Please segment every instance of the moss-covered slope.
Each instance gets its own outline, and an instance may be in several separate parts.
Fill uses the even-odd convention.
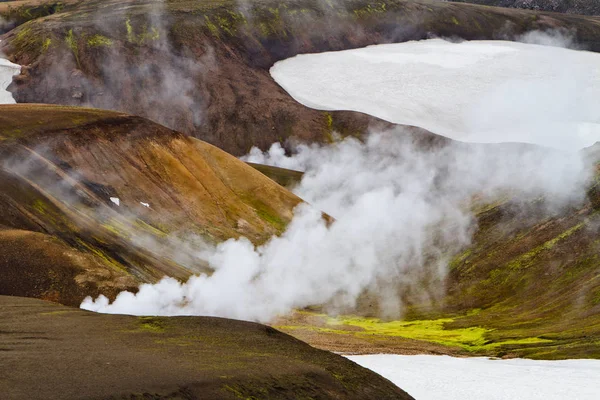
[[[119,1],[93,0],[66,4],[52,15],[28,21],[3,36],[2,47],[12,60],[25,67],[11,88],[17,101],[91,106],[118,110],[146,117],[214,144],[235,155],[245,154],[253,144],[264,149],[275,141],[288,142],[290,138],[314,142],[331,140],[333,130],[345,135],[359,135],[377,120],[367,116],[350,112],[323,112],[309,109],[297,103],[272,80],[267,71],[274,62],[302,53],[348,49],[374,44],[420,39],[434,35],[472,39],[493,39],[510,38],[529,30],[563,28],[574,30],[575,39],[593,50],[600,50],[600,20],[594,18],[423,0],[342,1],[300,0],[281,2],[270,0],[244,2],[171,0],[167,1]]]
[[[425,304],[411,303],[402,321],[388,321],[377,319],[377,300],[365,294],[355,315],[333,318],[313,312],[300,312],[275,324],[283,330],[322,348],[345,352],[374,352],[455,354],[466,355],[517,356],[547,359],[562,358],[600,358],[600,265],[598,236],[600,224],[598,184],[589,189],[588,200],[583,206],[549,213],[543,199],[524,205],[506,199],[482,208],[477,212],[478,226],[472,244],[451,262],[443,294],[438,300]]]
[[[389,381],[337,355],[316,349],[274,329],[257,324],[223,319],[200,317],[148,318],[95,314],[35,299],[0,296],[0,351],[2,355],[2,376],[0,388],[3,398],[12,399],[134,399],[254,399],[258,398],[281,399],[408,399],[412,398]]]
[[[240,160],[212,146],[141,118],[113,112],[43,105],[0,106],[0,245],[4,250],[0,252],[3,278],[0,282],[0,294],[26,295],[56,300],[66,304],[78,304],[85,296],[105,292],[112,296],[119,290],[134,287],[141,282],[153,282],[166,275],[182,279],[205,267],[183,243],[193,241],[218,242],[233,237],[246,236],[257,244],[282,231],[291,218],[293,209],[301,200]]]

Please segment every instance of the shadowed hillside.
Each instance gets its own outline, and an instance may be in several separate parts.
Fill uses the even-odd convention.
[[[2,374],[0,389],[6,399],[79,399],[83,398],[108,399],[243,399],[256,398],[285,399],[309,398],[320,399],[412,399],[407,394],[390,382],[342,357],[316,349],[274,329],[253,323],[206,317],[148,318],[96,314],[34,299],[0,296],[0,350],[2,354]]]
[[[268,71],[274,62],[302,53],[349,49],[374,44],[427,38],[433,35],[471,39],[509,39],[530,30],[567,28],[575,31],[575,39],[593,50],[600,50],[600,20],[594,18],[421,0],[405,0],[325,2],[318,0],[299,0],[290,2],[256,1],[241,3],[232,1],[194,2],[186,0],[158,1],[97,1],[67,3],[52,15],[28,21],[3,36],[2,47],[12,60],[25,67],[10,89],[18,102],[38,102],[89,106],[112,109],[146,117],[180,131],[205,140],[235,155],[245,154],[253,145],[265,149],[275,141],[289,144],[292,139],[313,142],[328,142],[334,131],[344,135],[360,135],[373,123],[385,124],[365,115],[351,112],[323,112],[309,109],[297,103],[272,80]]]
[[[0,283],[0,293],[39,297],[77,306],[86,295],[104,293],[112,297],[120,290],[136,287],[140,282],[153,282],[166,275],[184,279],[192,273],[207,269],[193,253],[202,247],[189,248],[184,244],[201,241],[216,243],[232,237],[246,236],[258,244],[284,229],[300,199],[237,159],[212,146],[138,117],[107,111],[38,105],[0,106],[0,265],[3,277]]]

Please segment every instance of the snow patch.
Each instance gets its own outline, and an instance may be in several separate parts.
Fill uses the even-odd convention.
[[[0,58],[0,104],[14,104],[17,102],[13,99],[12,93],[7,90],[8,86],[12,83],[13,76],[15,76],[19,74],[21,70],[21,66],[13,63],[5,59]]]
[[[394,123],[418,126],[453,139],[471,142],[526,142],[564,149],[576,150],[591,145],[600,139],[600,109],[595,106],[600,95],[600,54],[541,45],[501,41],[476,41],[453,43],[437,39],[393,44],[378,45],[354,50],[301,55],[275,63],[270,72],[275,81],[299,102],[309,107],[322,110],[351,110],[366,113]]]
[[[362,366],[372,370],[388,379],[417,399],[424,400],[451,400],[455,399],[502,400],[508,399],[515,400],[562,400],[566,399],[593,400],[598,398],[600,370],[600,360],[578,360],[544,361],[521,359],[499,360],[484,358],[457,358],[446,356],[419,355],[415,356],[389,355],[366,355],[346,357]]]
[[[141,202],[140,203],[141,205],[147,208],[150,208],[150,204],[149,203]]]
[[[118,206],[120,206],[120,199],[116,197],[110,197],[110,201],[117,205]]]

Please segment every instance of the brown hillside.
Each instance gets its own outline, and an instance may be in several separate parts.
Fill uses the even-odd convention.
[[[208,317],[141,318],[126,316],[96,314],[34,299],[0,296],[0,351],[2,355],[0,390],[3,397],[12,400],[67,399],[227,399],[254,398],[287,399],[307,398],[320,399],[412,399],[409,395],[382,377],[337,355],[316,349],[274,329],[259,324]]]
[[[246,236],[258,244],[284,229],[300,199],[246,164],[212,146],[141,118],[113,112],[42,105],[0,106],[0,228],[0,245],[7,250],[2,252],[3,274],[13,278],[0,281],[0,294],[30,295],[77,305],[86,295],[101,292],[114,295],[116,290],[131,287],[141,282],[153,282],[165,275],[183,279],[206,266],[183,247],[180,238],[217,242],[233,237]],[[120,199],[119,207],[111,201],[111,197]]]

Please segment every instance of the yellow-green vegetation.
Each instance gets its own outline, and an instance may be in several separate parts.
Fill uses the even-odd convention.
[[[96,34],[87,39],[87,44],[91,47],[109,47],[113,45],[113,40],[105,36],[97,34]]]
[[[205,16],[205,23],[210,32],[215,36],[218,37],[220,36],[219,31],[219,30],[217,27],[211,20],[208,16]]]
[[[148,41],[155,41],[160,39],[160,32],[158,28],[151,25],[149,29],[147,24],[144,24],[141,26],[140,33],[136,33],[129,17],[125,21],[127,40],[128,42],[133,44],[142,45]]]
[[[356,9],[353,10],[355,16],[359,18],[363,18],[370,15],[380,13],[385,13],[387,9],[386,8],[386,3],[382,2],[381,3],[373,4],[367,4],[366,6]]]
[[[447,326],[461,318],[441,318],[432,320],[384,321],[380,319],[352,316],[328,317],[322,314],[303,312],[305,316],[321,319],[324,323],[323,325],[289,325],[277,326],[278,329],[292,332],[299,329],[306,329],[321,333],[344,335],[350,335],[375,340],[399,338],[403,338],[434,343],[446,346],[459,348],[468,352],[478,354],[492,354],[495,350],[504,346],[526,345],[546,343],[551,343],[552,340],[536,337],[512,338],[492,342],[487,335],[493,330],[477,326],[453,328]],[[475,314],[480,310],[474,310],[471,315]]]
[[[34,54],[40,53],[42,49],[42,40],[36,28],[37,28],[33,20],[22,25],[17,31],[16,35],[12,41],[13,45],[23,52],[30,52]]]
[[[67,33],[65,37],[65,42],[71,51],[75,58],[78,67],[81,68],[81,64],[79,59],[79,55],[78,42],[77,38],[73,32],[73,29],[70,29]]]
[[[139,330],[157,333],[163,333],[166,329],[164,319],[153,317],[139,317]]]
[[[459,265],[463,263],[471,255],[472,251],[471,249],[467,249],[458,255],[450,262],[449,267],[451,270],[455,268]]]
[[[331,113],[327,112],[324,113],[325,123],[325,131],[324,133],[326,142],[331,143],[335,142],[334,131],[333,121],[333,117]]]
[[[132,230],[130,226],[123,220],[115,218],[111,218],[103,223],[102,226],[116,235],[120,237],[129,238]]]
[[[340,317],[336,318],[328,319],[328,325],[333,326],[349,326],[363,329],[356,334],[366,335],[397,336],[412,339],[423,340],[451,346],[457,346],[467,350],[480,350],[485,343],[484,336],[487,330],[479,327],[475,327],[456,329],[445,329],[445,324],[453,322],[453,318],[445,318],[434,320],[398,321],[391,321],[387,322],[374,318],[346,317]]]
[[[585,226],[585,222],[582,222],[562,233],[556,237],[548,241],[528,252],[520,256],[514,260],[509,263],[508,266],[511,269],[524,269],[529,267],[533,261],[541,252],[545,251],[550,250],[559,242],[567,238]]]
[[[48,50],[49,49],[52,42],[51,38],[46,38],[43,43],[42,48],[44,52]]]

